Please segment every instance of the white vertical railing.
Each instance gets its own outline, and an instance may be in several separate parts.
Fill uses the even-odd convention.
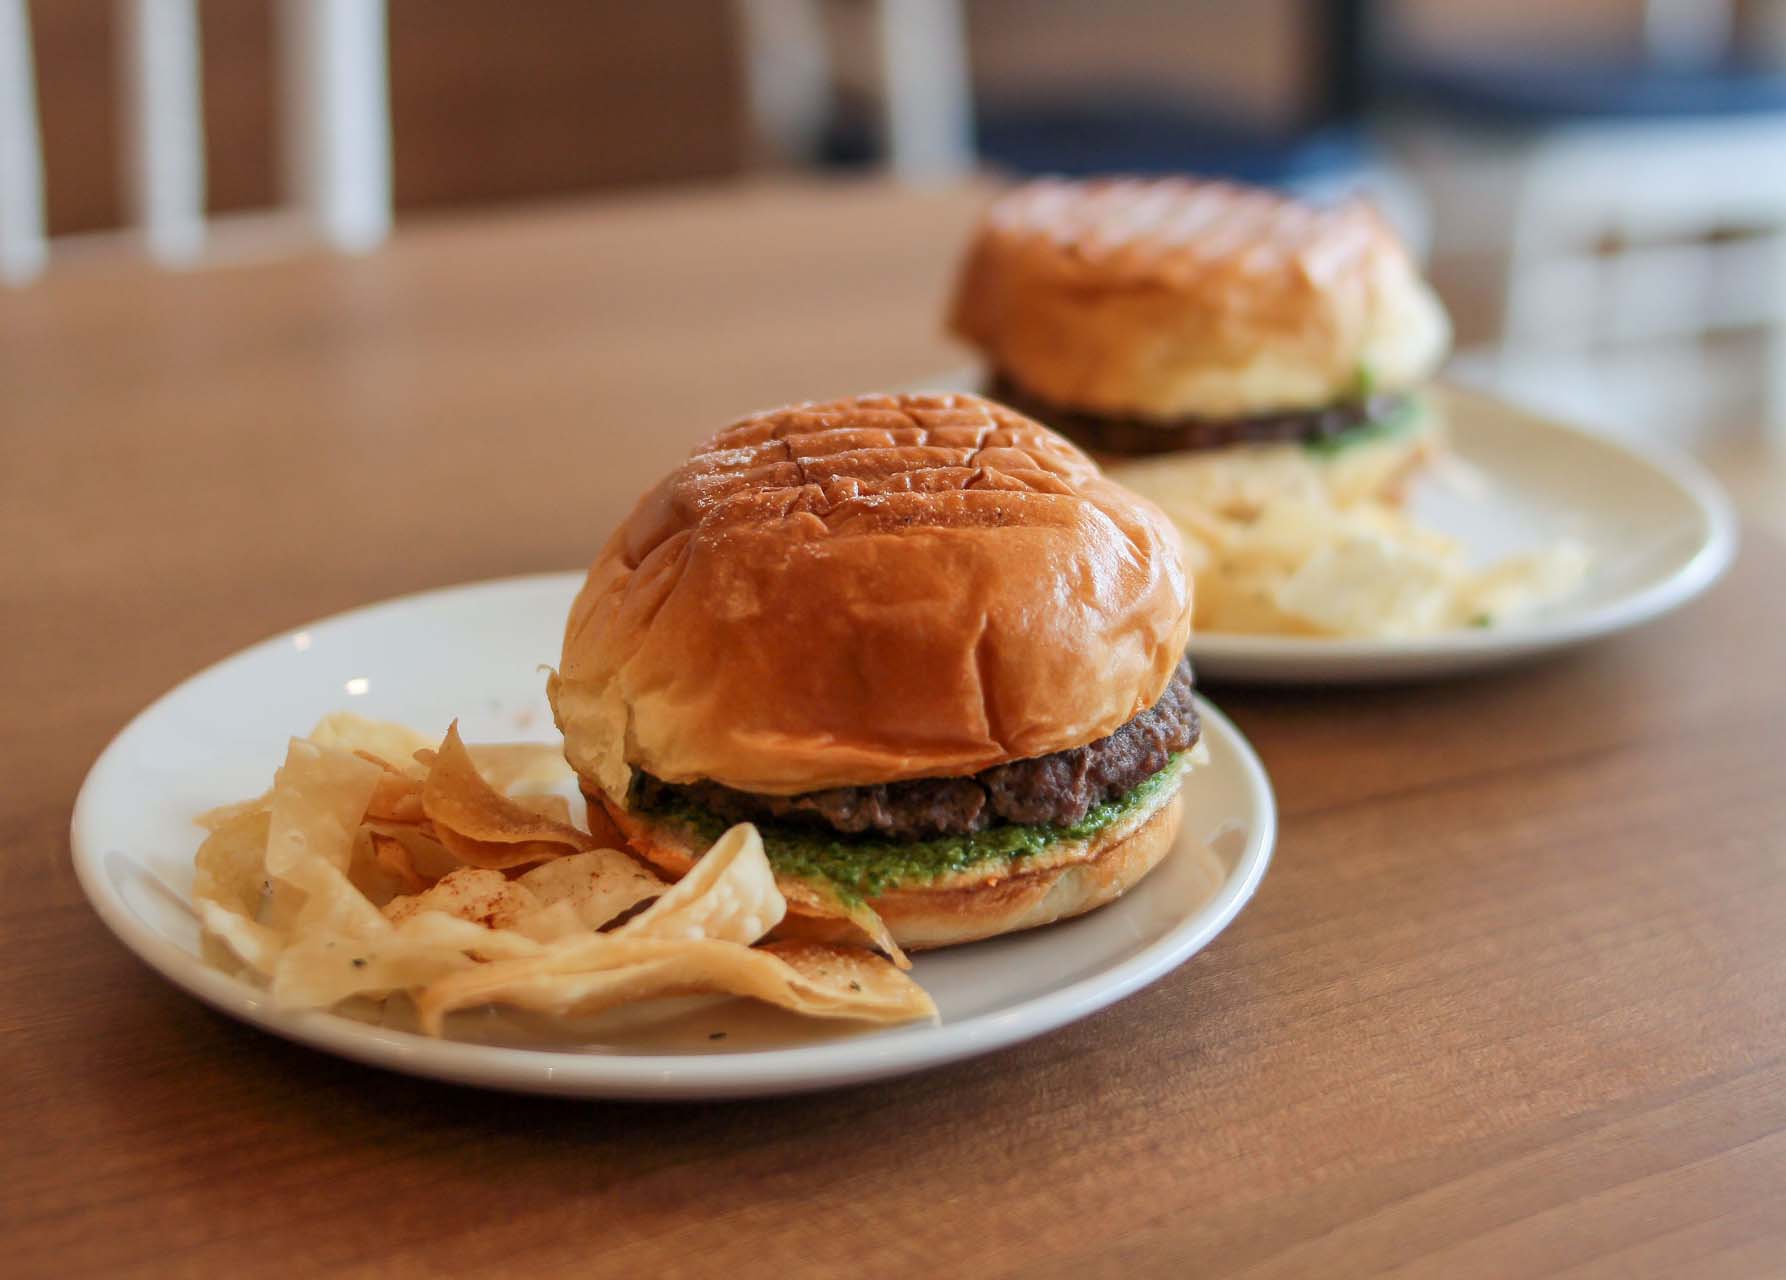
[[[733,8],[737,16],[745,67],[745,86],[753,124],[754,143],[771,159],[786,163],[805,163],[814,157],[823,131],[831,90],[831,66],[821,0],[735,0]]]
[[[884,110],[890,165],[897,176],[908,181],[936,181],[971,171],[974,162],[973,117],[965,16],[959,0],[879,0],[878,16]]]
[[[42,270],[47,256],[42,171],[30,34],[25,0],[0,0],[0,283],[24,283]]]
[[[278,62],[286,203],[304,232],[336,248],[361,251],[382,241],[391,226],[391,157],[385,0],[278,0]],[[122,150],[120,167],[132,228],[155,259],[174,265],[237,246],[281,243],[294,221],[251,214],[210,225],[205,208],[206,174],[198,0],[116,0]],[[42,271],[48,257],[42,157],[27,0],[0,0],[0,284],[24,283]]]
[[[197,0],[118,0],[118,59],[122,92],[123,186],[132,218],[153,257],[171,264],[190,262],[203,251],[205,236],[205,160]]]
[[[369,248],[387,236],[392,220],[386,17],[385,0],[279,0],[279,40],[285,195],[317,236],[333,246],[351,251]]]

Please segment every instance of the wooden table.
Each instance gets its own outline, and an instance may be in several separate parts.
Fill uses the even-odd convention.
[[[709,1106],[598,1105],[506,1097],[386,1075],[294,1047],[215,1015],[157,978],[107,935],[76,889],[65,835],[74,793],[92,757],[136,709],[195,669],[271,631],[393,592],[585,561],[628,499],[697,433],[758,405],[905,383],[961,360],[937,332],[945,280],[978,194],[760,188],[416,227],[375,258],[248,265],[183,276],[95,264],[0,298],[0,781],[0,1272],[31,1275],[266,1274],[1135,1275],[1725,1276],[1786,1274],[1786,547],[1753,534],[1731,579],[1678,617],[1571,657],[1462,683],[1338,693],[1216,691],[1272,769],[1285,815],[1279,853],[1259,897],[1228,932],[1181,971],[1111,1010],[1026,1046],[915,1078],[816,1097]]]

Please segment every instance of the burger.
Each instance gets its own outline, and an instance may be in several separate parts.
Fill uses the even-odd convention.
[[[973,394],[866,396],[794,406],[746,418],[715,434],[643,497],[602,549],[572,607],[549,697],[595,824],[612,824],[637,854],[674,876],[685,872],[729,824],[754,822],[790,903],[792,931],[820,937],[867,909],[902,947],[939,947],[1045,924],[1107,904],[1145,876],[1171,847],[1182,819],[1181,784],[1201,750],[1186,650],[1193,603],[1173,527],[1153,505],[1107,480],[1082,450],[1028,418]]]
[[[1224,182],[1173,178],[1156,180],[1037,181],[1012,189],[988,209],[966,255],[950,315],[953,331],[981,352],[991,371],[990,394],[1070,436],[1111,465],[1113,473],[1222,517],[1249,518],[1284,496],[1335,503],[1396,499],[1407,477],[1434,449],[1438,434],[1418,391],[1448,349],[1449,327],[1444,311],[1391,227],[1364,201],[1319,207],[1263,190]]]

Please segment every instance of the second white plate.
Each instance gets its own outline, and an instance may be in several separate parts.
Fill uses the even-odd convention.
[[[1453,452],[1483,481],[1480,491],[1464,492],[1431,476],[1415,482],[1412,512],[1421,523],[1457,537],[1480,562],[1570,538],[1588,547],[1593,565],[1580,590],[1508,625],[1409,639],[1356,639],[1202,633],[1192,639],[1199,679],[1279,683],[1346,683],[1431,678],[1500,665],[1575,646],[1649,621],[1703,592],[1728,568],[1738,544],[1734,516],[1720,488],[1697,463],[1679,454],[1630,444],[1532,415],[1478,394],[1439,388]]]

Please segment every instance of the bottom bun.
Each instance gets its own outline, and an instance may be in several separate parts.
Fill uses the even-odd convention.
[[[1062,840],[1034,856],[1032,869],[976,880],[960,875],[935,885],[908,884],[884,891],[868,901],[902,947],[915,950],[949,946],[1045,925],[1085,913],[1115,900],[1150,872],[1173,846],[1183,818],[1182,777],[1149,808],[1085,840]],[[621,810],[599,795],[586,793],[592,817],[618,827],[635,853],[671,875],[682,876],[705,849],[682,828],[653,822],[643,814]],[[789,914],[774,935],[817,941],[855,940],[861,936],[849,921],[815,914],[803,906],[790,904]]]
[[[1298,443],[1248,445],[1126,458],[1105,455],[1098,459],[1107,475],[1155,502],[1183,526],[1213,514],[1226,519],[1252,519],[1272,504],[1288,500],[1326,503],[1342,508],[1369,501],[1400,504],[1411,477],[1441,451],[1442,436],[1430,420],[1381,438],[1363,440],[1331,450],[1313,449]]]

